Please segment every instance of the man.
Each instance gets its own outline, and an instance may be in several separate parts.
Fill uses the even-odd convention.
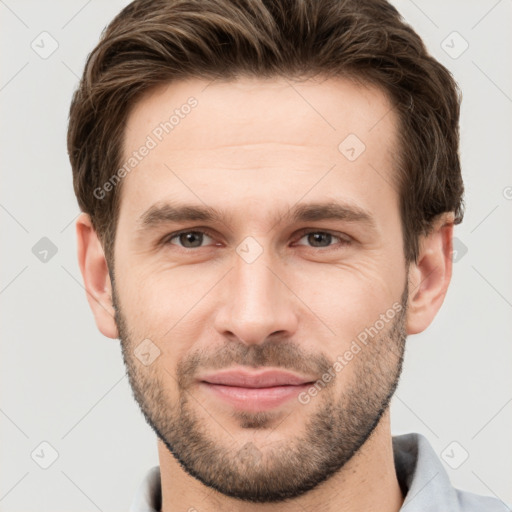
[[[110,23],[89,59],[71,106],[68,145],[81,214],[76,224],[79,263],[98,328],[105,336],[119,340],[135,399],[158,438],[159,467],[152,469],[136,494],[131,511],[421,511],[504,511],[501,501],[455,490],[427,440],[419,434],[391,437],[389,403],[399,380],[407,335],[425,331],[440,308],[450,281],[453,226],[463,217],[463,191],[458,150],[460,93],[450,73],[429,55],[419,37],[386,1],[141,0],[131,3]]]

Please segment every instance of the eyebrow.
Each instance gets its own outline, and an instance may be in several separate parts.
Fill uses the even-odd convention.
[[[137,220],[138,231],[147,231],[171,223],[195,221],[210,222],[228,222],[233,217],[224,210],[220,211],[208,206],[187,204],[175,204],[166,202],[153,204]],[[300,204],[293,207],[287,212],[275,216],[273,226],[281,222],[308,222],[324,220],[337,220],[362,223],[373,229],[376,227],[374,218],[370,213],[357,205],[328,201],[329,202]]]

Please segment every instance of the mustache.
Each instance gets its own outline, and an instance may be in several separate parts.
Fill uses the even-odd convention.
[[[207,353],[202,349],[193,352],[177,363],[177,376],[178,386],[184,390],[192,384],[199,369],[203,370],[221,370],[236,365],[254,368],[261,367],[275,367],[294,372],[321,376],[329,370],[333,363],[322,353],[305,351],[296,344],[289,341],[280,341],[268,340],[261,344],[255,344],[247,345],[243,343],[230,342]]]

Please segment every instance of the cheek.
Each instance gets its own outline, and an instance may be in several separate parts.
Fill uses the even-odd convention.
[[[141,325],[145,324],[152,330],[158,329],[160,323],[173,324],[172,322],[184,315],[190,303],[199,292],[209,284],[204,279],[198,280],[198,271],[194,272],[192,267],[173,268],[167,264],[167,267],[144,264],[134,261],[119,265],[119,270],[116,269],[116,276],[119,275],[117,286],[118,292],[122,300],[123,309],[133,325]]]
[[[208,291],[215,293],[214,284],[220,280],[216,271],[200,271],[192,266],[184,266],[179,268],[147,269],[132,273],[124,282],[124,291],[126,299],[123,304],[123,311],[135,336],[140,339],[149,338],[157,345],[162,353],[157,362],[163,377],[169,377],[165,372],[164,367],[171,375],[175,375],[177,362],[189,354],[196,340],[201,340],[208,321],[212,316],[212,311],[207,311],[204,306],[209,304],[207,297]]]
[[[329,352],[342,350],[366,328],[374,325],[376,321],[399,301],[405,284],[405,271],[395,263],[393,267],[386,263],[368,259],[359,263],[343,264],[326,267],[321,271],[304,268],[291,282],[297,283],[296,293],[308,307],[303,325],[304,329],[311,329],[321,321],[331,329],[335,334],[326,329],[317,330],[309,334],[325,339]],[[319,333],[325,331],[325,336]]]

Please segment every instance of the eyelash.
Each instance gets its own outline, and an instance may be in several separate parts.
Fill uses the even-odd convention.
[[[314,233],[327,234],[339,240],[339,248],[335,245],[326,247],[314,248],[316,247],[308,247],[311,249],[318,249],[324,252],[338,249],[349,245],[352,243],[352,239],[347,235],[342,234],[329,231],[324,231],[310,228],[299,231],[297,240],[300,240],[309,234]],[[183,234],[194,233],[204,234],[212,238],[214,238],[213,234],[208,230],[194,229],[188,229],[173,233],[163,238],[161,245],[176,245],[178,248],[187,252],[200,249],[205,247],[191,248],[185,248],[175,244],[172,244],[171,241]]]

